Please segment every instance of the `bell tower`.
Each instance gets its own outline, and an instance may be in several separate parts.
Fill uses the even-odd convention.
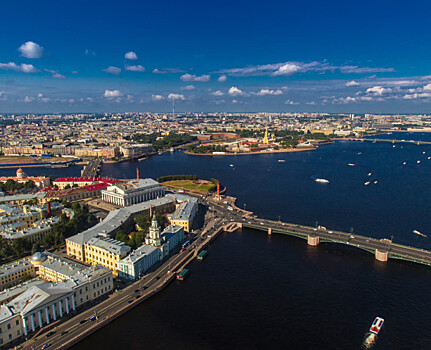
[[[159,224],[158,223],[155,215],[154,214],[152,220],[148,235],[145,240],[145,243],[151,245],[156,246],[160,246],[161,244],[161,229]]]

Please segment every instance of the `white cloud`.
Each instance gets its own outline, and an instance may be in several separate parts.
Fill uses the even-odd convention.
[[[185,100],[185,99],[184,95],[180,94],[171,93],[168,95],[168,99],[173,100],[183,100],[181,101]]]
[[[3,70],[12,70],[17,72],[30,73],[34,73],[41,72],[31,64],[23,64],[17,65],[17,64],[13,62],[8,62],[10,63],[0,63],[0,69]]]
[[[282,90],[274,90],[266,89],[262,89],[258,92],[253,94],[260,96],[271,95],[279,95],[283,94]]]
[[[33,97],[25,96],[24,101],[26,103],[30,103],[34,101],[36,99]]]
[[[272,75],[276,76],[279,75],[284,75],[289,76],[301,71],[301,67],[299,65],[292,63],[286,63],[276,70]]]
[[[43,47],[31,41],[27,41],[27,42],[21,45],[18,49],[18,50],[24,58],[35,59],[42,57],[43,53]]]
[[[345,97],[343,97],[336,99],[334,99],[334,103],[346,104],[354,102],[356,102],[356,99],[357,98],[348,96],[344,98]]]
[[[316,105],[316,102],[315,101],[311,101],[306,103],[308,105]]]
[[[236,87],[232,86],[229,90],[228,93],[232,96],[242,96],[246,94],[243,91]]]
[[[139,72],[143,72],[145,71],[145,67],[141,65],[126,65],[125,68],[125,70],[130,71]]]
[[[361,85],[360,84],[353,80],[352,81],[346,82],[345,86],[349,87],[353,87]]]
[[[303,62],[288,61],[280,63],[260,65],[250,66],[239,68],[222,69],[213,73],[226,74],[232,76],[289,76],[297,73],[314,72],[318,72],[323,73],[329,71],[333,71],[337,70],[343,73],[351,73],[394,72],[395,70],[391,68],[347,66],[339,66],[331,65],[326,62],[319,62],[315,61],[307,63]]]
[[[58,71],[51,70],[47,69],[45,69],[45,71],[51,73],[52,78],[59,79],[66,79],[66,76],[62,75],[63,74],[58,73]]]
[[[103,71],[110,74],[117,75],[121,73],[121,68],[120,68],[113,66],[109,66],[108,68],[104,69],[101,70]]]
[[[156,68],[154,69],[153,69],[152,73],[157,74],[167,74],[167,73],[166,71],[162,71]]]
[[[422,92],[424,93],[405,94],[403,97],[403,99],[409,100],[414,99],[418,99],[422,98],[423,99],[427,99],[431,97],[431,93],[427,92]]]
[[[177,73],[184,73],[185,71],[181,69],[177,68],[165,68],[161,70],[160,70],[156,68],[154,69],[153,69],[152,73],[157,74]]]
[[[152,95],[152,100],[155,101],[160,101],[164,99],[165,98],[161,95]]]
[[[180,90],[187,91],[194,90],[195,88],[195,86],[193,85],[186,85],[188,86],[181,87]]]
[[[366,93],[375,95],[376,96],[381,96],[386,93],[392,92],[392,89],[390,88],[385,88],[381,86],[374,86],[372,87],[367,89],[366,92]]]
[[[218,91],[211,92],[211,95],[216,96],[224,96],[224,93],[220,90],[216,90]]]
[[[185,82],[208,82],[210,79],[210,75],[204,75],[198,76],[187,73],[180,77],[180,81],[181,80]]]
[[[431,83],[427,84],[423,87],[424,92],[425,91],[431,91]]]
[[[219,83],[220,82],[225,82],[227,81],[227,77],[226,75],[222,75],[217,79]]]
[[[131,51],[129,53],[128,51],[125,55],[125,59],[132,60],[137,60],[138,58],[137,54],[135,52]]]
[[[238,102],[239,101],[235,99],[233,100],[232,101],[233,104],[237,104]]]
[[[119,90],[105,90],[104,95],[102,95],[106,98],[115,98],[123,96],[123,93]]]
[[[288,105],[298,105],[298,103],[290,100],[286,100],[284,103]]]

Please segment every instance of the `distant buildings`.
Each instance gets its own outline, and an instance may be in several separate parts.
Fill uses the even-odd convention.
[[[0,177],[0,182],[3,183],[7,181],[8,180],[12,180],[18,183],[25,183],[28,181],[33,181],[37,187],[41,188],[44,187],[49,186],[50,182],[50,178],[42,176],[38,177],[27,176],[23,169],[19,168],[16,173],[15,177],[8,176],[10,177]]]
[[[137,179],[126,182],[119,182],[107,187],[106,190],[102,190],[102,200],[119,206],[129,206],[157,198],[163,197],[165,193],[164,188],[160,186],[158,182],[152,179],[148,178],[146,179]]]
[[[34,277],[36,276],[36,272],[34,267],[31,263],[29,259],[23,259],[6,264],[0,266],[0,290],[14,286],[22,282],[22,278],[25,276]]]

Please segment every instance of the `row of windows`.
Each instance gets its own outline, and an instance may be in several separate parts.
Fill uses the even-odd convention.
[[[13,336],[12,333],[8,335],[8,340],[12,340]],[[0,338],[0,345],[2,345],[4,343],[3,338]],[[18,337],[19,337],[21,333],[20,334],[20,330],[19,330],[16,332],[17,336]]]

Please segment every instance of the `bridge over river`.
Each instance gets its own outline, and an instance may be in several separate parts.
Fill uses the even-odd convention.
[[[226,223],[236,223],[236,226],[232,226],[230,231],[243,227],[264,231],[270,234],[277,233],[300,238],[306,240],[309,245],[316,246],[323,242],[327,242],[346,245],[358,248],[373,254],[378,261],[387,261],[389,258],[403,260],[431,266],[431,251],[426,250],[396,243],[389,239],[378,239],[365,236],[327,229],[323,227],[313,227],[263,219],[258,218],[251,213],[232,206],[232,199],[229,203],[210,199],[211,200],[207,203],[217,210]]]
[[[339,140],[357,141],[364,142],[381,143],[402,144],[426,145],[431,145],[431,142],[427,141],[409,140],[386,139],[372,138],[344,138]]]

